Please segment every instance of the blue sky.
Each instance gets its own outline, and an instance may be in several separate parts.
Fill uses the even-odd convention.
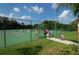
[[[74,20],[75,17],[72,12],[70,8],[66,7],[63,5],[59,4],[45,3],[36,3],[38,4],[34,3],[3,3],[1,4],[0,5],[0,16],[6,16],[10,18],[20,18],[18,19],[22,18],[20,19],[33,20],[37,20],[41,21],[46,20],[53,20],[63,23],[67,24]]]

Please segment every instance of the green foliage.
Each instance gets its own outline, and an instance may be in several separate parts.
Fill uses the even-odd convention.
[[[70,24],[72,30],[77,30],[77,26],[78,22],[76,19],[74,22],[73,20]]]
[[[40,25],[39,23],[40,29],[43,29],[48,28],[50,30],[55,30],[55,26],[56,28],[56,30],[61,30],[63,27],[63,30],[68,31],[72,31],[73,29],[73,31],[77,29],[76,27],[77,26],[73,24],[75,23],[70,24],[72,23],[68,24],[65,24],[59,23],[55,21],[46,21],[48,20],[43,21]],[[56,22],[56,27],[55,25]],[[74,26],[74,27],[73,28],[73,26]]]
[[[78,55],[79,53],[78,54],[78,50],[77,46],[73,45],[68,45],[68,46],[63,48],[53,47],[50,53],[50,51],[49,50],[49,54],[53,55],[51,54],[60,55]]]
[[[0,17],[0,29],[5,29],[3,28],[3,25],[5,23],[5,27],[6,29],[37,29],[39,27],[39,29],[45,30],[44,29],[48,28],[49,30],[55,30],[56,29],[56,30],[61,30],[63,28],[63,30],[65,30],[65,31],[74,31],[77,30],[77,24],[78,22],[76,21],[71,22],[70,24],[62,24],[62,23],[59,23],[55,21],[48,21],[48,20],[46,20],[39,24],[34,24],[34,25],[28,24],[26,25],[23,22],[22,23],[18,23],[18,21],[16,21],[17,20],[11,19],[10,21],[6,16],[6,19],[4,23],[3,19],[1,19],[1,18],[3,18],[3,17]],[[5,18],[5,17],[4,18]]]
[[[71,55],[75,55],[78,54],[78,50],[77,46],[73,45],[68,45],[67,47],[61,50],[60,54],[69,55],[67,54]]]
[[[66,5],[71,8],[74,14],[74,15],[78,15],[77,14],[79,11],[79,3],[70,3]]]
[[[40,51],[42,48],[42,46],[32,46],[34,47],[22,48],[18,49],[19,52],[20,50],[20,54],[27,55],[37,55]]]
[[[3,30],[4,28],[7,29],[29,29],[27,28],[31,29],[35,27],[34,26],[30,24],[29,24],[25,25],[21,20],[18,20],[22,22],[23,23],[18,23],[20,22],[16,21],[18,19],[10,19],[10,21],[8,17],[1,17],[0,15],[0,30]],[[28,22],[30,23],[30,21]]]
[[[40,28],[43,29],[48,28],[50,30],[55,28],[55,22],[53,21],[46,21],[48,20],[45,21],[40,24]]]

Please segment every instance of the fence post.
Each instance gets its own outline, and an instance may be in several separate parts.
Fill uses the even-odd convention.
[[[39,36],[40,38],[40,33],[39,22],[38,25],[38,39],[40,39]]]
[[[3,20],[3,24],[4,36],[4,46],[6,49],[6,25],[5,20],[6,18],[4,16]]]
[[[31,34],[30,32],[31,38],[30,38],[32,42],[32,26],[30,29]],[[30,27],[32,25],[32,21],[30,19]]]
[[[37,39],[39,39],[39,22],[36,27],[37,35]],[[37,21],[36,20],[36,22],[37,22]]]

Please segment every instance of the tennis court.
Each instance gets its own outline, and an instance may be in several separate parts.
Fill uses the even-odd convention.
[[[39,37],[38,37],[40,34],[40,38],[43,34],[43,32],[37,33],[36,35],[35,30],[29,31],[26,29],[22,30],[6,30],[6,46],[11,46],[12,45],[21,43],[30,41],[31,43],[32,40],[39,39]],[[2,30],[0,30],[0,47],[4,47],[4,31]]]
[[[35,29],[30,29],[33,31],[28,31],[28,29],[21,29],[19,30],[6,30],[6,46],[10,46],[16,44],[20,44],[21,43],[30,41],[31,43],[32,40],[41,39],[45,36],[44,35],[43,30],[41,30],[36,34],[35,30],[36,31]],[[65,39],[70,40],[76,42],[77,42],[77,35],[75,31],[64,31],[64,35]],[[4,31],[2,30],[0,30],[0,47],[4,47]],[[51,30],[53,34],[54,37],[59,38],[60,38],[61,31],[59,31]]]

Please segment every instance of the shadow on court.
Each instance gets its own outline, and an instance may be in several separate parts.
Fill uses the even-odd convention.
[[[36,46],[25,48],[18,49],[18,51],[21,53],[19,54],[26,55],[37,55],[40,51],[42,48],[42,46],[38,46],[40,45]]]

